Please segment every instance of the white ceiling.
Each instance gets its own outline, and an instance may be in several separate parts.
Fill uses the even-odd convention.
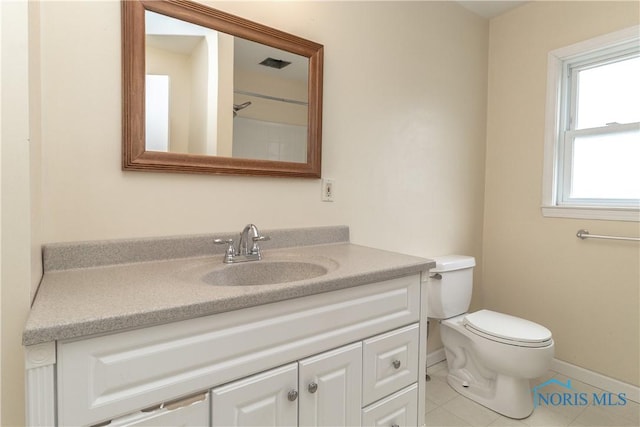
[[[528,2],[527,0],[510,0],[494,1],[472,0],[465,1],[458,1],[462,6],[483,17],[490,19]]]

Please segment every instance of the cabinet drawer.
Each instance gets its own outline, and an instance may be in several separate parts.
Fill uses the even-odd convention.
[[[363,361],[363,405],[367,405],[417,381],[418,373],[418,357],[419,325],[417,323],[364,340]]]
[[[417,384],[414,384],[402,390],[363,409],[362,422],[362,427],[374,427],[383,426],[390,427],[394,426],[403,427],[417,426],[417,414],[418,406],[417,397],[418,395]]]

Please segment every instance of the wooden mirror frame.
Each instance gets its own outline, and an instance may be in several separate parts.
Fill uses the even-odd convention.
[[[122,47],[123,145],[122,168],[126,170],[187,173],[321,178],[321,152],[323,65],[323,46],[314,42],[187,0],[122,0]],[[151,11],[303,56],[309,58],[307,146],[307,163],[300,163],[151,151],[145,149],[145,10]]]

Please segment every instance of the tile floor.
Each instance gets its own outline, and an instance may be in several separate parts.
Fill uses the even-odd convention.
[[[514,420],[496,413],[460,395],[449,386],[446,381],[447,369],[446,360],[426,369],[432,379],[427,383],[426,404],[426,425],[434,427],[458,427],[515,426],[548,427],[583,426],[603,427],[620,426],[640,427],[640,404],[627,400],[626,405],[606,407],[602,406],[540,406],[536,408],[531,416],[522,420]],[[592,386],[572,379],[571,383],[573,388],[580,392],[589,393],[602,391]],[[551,378],[555,378],[564,383],[569,378],[549,370],[547,375],[532,382],[532,388],[536,385],[544,382]],[[556,385],[549,385],[547,390],[551,393]]]

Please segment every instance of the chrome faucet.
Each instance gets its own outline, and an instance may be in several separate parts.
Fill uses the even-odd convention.
[[[240,234],[237,247],[234,246],[234,239],[229,239],[225,240],[219,239],[214,239],[214,243],[227,245],[223,262],[226,263],[234,263],[260,260],[262,257],[259,245],[259,242],[270,240],[268,236],[261,235],[257,227],[253,224],[247,224]]]

